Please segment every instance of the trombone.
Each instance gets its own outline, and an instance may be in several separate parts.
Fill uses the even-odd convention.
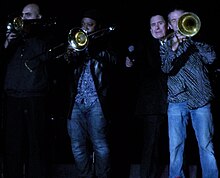
[[[17,32],[23,30],[24,26],[24,22],[22,18],[20,16],[16,17],[12,20],[13,21],[8,23],[6,28],[8,29],[6,30],[12,32],[13,31]]]
[[[196,35],[199,31],[201,27],[201,23],[200,19],[195,13],[191,12],[186,12],[182,14],[178,20],[178,25],[177,23],[178,29],[178,31],[177,32],[173,32],[169,34],[165,37],[165,40],[169,39],[171,36],[172,38],[175,33],[179,33],[187,37],[192,37]]]
[[[89,34],[84,30],[78,27],[74,28],[71,29],[68,34],[68,42],[71,48],[72,48],[76,51],[82,51],[87,48],[87,47],[89,43],[89,39],[95,39],[100,37],[116,29],[115,28],[114,26],[109,26],[111,27],[104,28]]]
[[[190,12],[187,12],[183,14],[182,15],[179,19],[178,22],[178,31],[183,35],[189,37],[191,37],[197,34],[199,31],[201,27],[201,22],[198,16],[194,13]]]
[[[22,19],[23,18],[19,16],[14,18],[13,17],[12,21],[9,21],[7,25],[7,27],[6,27],[8,32],[20,32],[24,31],[25,32],[29,32],[30,30],[30,26],[33,25],[40,25],[45,28],[47,27],[51,27],[52,25],[56,25],[56,23],[55,19],[51,18],[47,19],[30,19],[26,20]]]

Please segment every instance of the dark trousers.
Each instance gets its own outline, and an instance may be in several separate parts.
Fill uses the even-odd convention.
[[[45,171],[46,167],[45,163],[45,120],[45,101],[44,97],[33,97],[23,98],[7,97],[6,102],[6,108],[4,124],[4,147],[4,178],[22,178],[25,173],[25,178],[45,178]]]
[[[142,154],[141,161],[141,168],[140,170],[141,178],[155,178],[159,177],[158,175],[160,167],[161,162],[159,161],[161,160],[160,153],[160,145],[161,127],[163,122],[166,122],[165,117],[162,115],[147,115],[142,118],[143,140]]]

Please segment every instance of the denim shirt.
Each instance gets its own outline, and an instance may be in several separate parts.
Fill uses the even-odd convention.
[[[168,87],[168,102],[174,103],[187,101],[188,106],[191,110],[205,105],[214,97],[213,94],[209,78],[208,73],[207,65],[212,64],[216,58],[216,54],[211,45],[199,42],[195,42],[190,39],[187,40],[179,45],[176,51],[172,51],[171,46],[171,40],[167,41],[164,45],[161,45],[160,50],[160,54],[162,62],[161,68],[164,73],[168,74],[168,79],[167,83]]]
[[[95,87],[93,79],[91,74],[90,65],[90,59],[86,64],[83,72],[82,73],[80,78],[79,81],[77,89],[78,92],[77,93],[75,100],[77,104],[82,105],[87,108],[91,106],[98,98],[98,96]]]

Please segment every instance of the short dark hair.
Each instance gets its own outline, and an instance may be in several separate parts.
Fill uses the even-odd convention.
[[[83,17],[87,17],[92,19],[96,21],[96,22],[100,24],[101,22],[102,24],[102,20],[100,11],[96,9],[90,9],[88,10],[83,13]]]

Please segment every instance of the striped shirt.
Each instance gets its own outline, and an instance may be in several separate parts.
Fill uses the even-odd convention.
[[[213,63],[216,58],[216,54],[212,46],[204,43],[191,41],[193,39],[189,39],[186,41],[179,44],[177,51],[172,51],[171,46],[171,40],[167,41],[164,45],[161,45],[160,50],[160,54],[162,62],[161,68],[164,73],[168,74],[168,79],[167,83],[168,89],[168,102],[175,103],[188,101],[187,102],[189,109],[194,109],[205,105],[210,102],[213,97],[213,94],[208,72],[207,66]]]

